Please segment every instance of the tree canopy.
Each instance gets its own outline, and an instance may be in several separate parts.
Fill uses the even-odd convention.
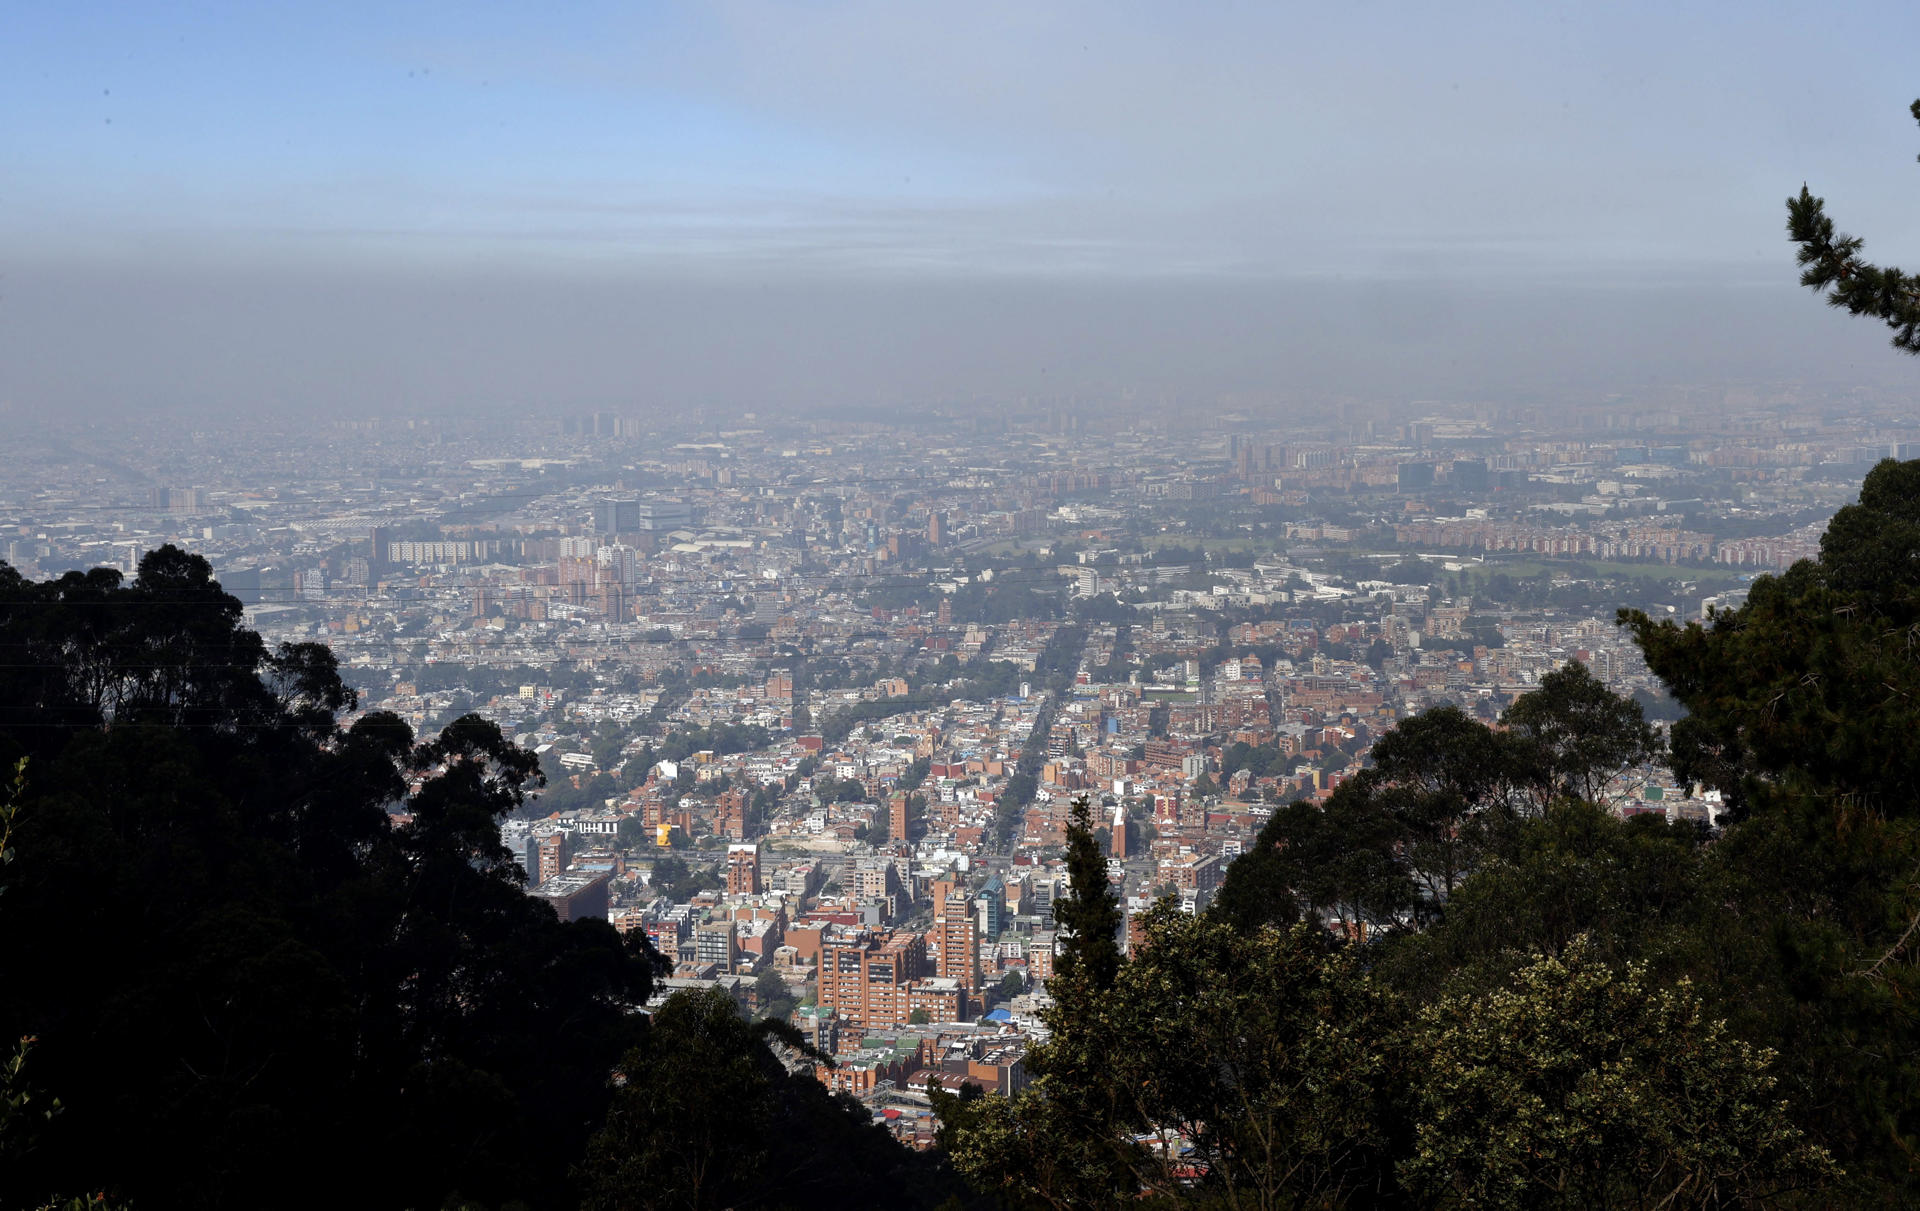
[[[423,738],[389,713],[338,721],[355,702],[323,645],[266,646],[202,559],[166,546],[146,556],[132,582],[104,569],[37,584],[0,565],[0,758],[23,775],[0,820],[0,1038],[32,1040],[0,1054],[0,1206],[35,1205],[85,1189],[151,1207],[525,1207],[682,1204],[683,1177],[620,1132],[679,1084],[782,1089],[774,1119],[792,1145],[852,1150],[877,1175],[898,1174],[907,1206],[938,1202],[941,1177],[810,1080],[781,1078],[761,1030],[715,1022],[715,1005],[669,1003],[663,1043],[642,1013],[659,961],[639,932],[623,937],[602,919],[561,922],[502,844],[499,826],[543,781],[537,759],[470,714]],[[754,1167],[752,1150],[728,1151],[715,1191],[787,1176]],[[630,1203],[633,1164],[653,1183]],[[610,1139],[633,1154],[610,1162]]]
[[[523,889],[524,874],[501,844],[498,824],[541,780],[536,760],[472,715],[422,742],[397,717],[372,713],[341,729],[335,715],[353,703],[328,650],[315,644],[266,648],[201,559],[167,546],[146,556],[131,584],[105,569],[35,585],[0,565],[0,639],[15,656],[0,673],[0,748],[28,759],[6,895],[0,904],[8,977],[0,982],[0,1030],[37,1037],[27,1073],[64,1105],[9,1176],[17,1190],[117,1189],[159,1206],[334,1205],[367,1201],[370,1172],[394,1205],[530,1196],[560,1179],[602,1102],[607,1066],[634,1040],[654,956],[598,920],[565,924]]]
[[[747,1022],[724,990],[677,992],[660,1007],[642,1041],[620,1060],[611,1108],[576,1171],[588,1211],[688,1211],[773,1204],[798,1211],[856,1206],[933,1206],[948,1186],[939,1158],[915,1154],[898,1145],[851,1096],[830,1094],[811,1072],[815,1062],[832,1063],[802,1042],[799,1031],[779,1019]]]

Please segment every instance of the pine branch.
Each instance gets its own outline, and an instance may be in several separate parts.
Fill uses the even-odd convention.
[[[1875,265],[1861,257],[1864,240],[1838,231],[1825,210],[1825,199],[1812,195],[1804,183],[1798,196],[1787,199],[1789,240],[1798,245],[1797,262],[1802,268],[1800,283],[1822,295],[1829,305],[1882,320],[1895,333],[1891,344],[1905,352],[1920,355],[1920,277],[1895,267]],[[1920,99],[1910,108],[1916,120],[1920,122]]]

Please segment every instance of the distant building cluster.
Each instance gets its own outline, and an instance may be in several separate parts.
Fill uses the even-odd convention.
[[[454,564],[477,562],[497,556],[500,552],[500,544],[495,542],[459,540],[455,541],[394,541],[386,545],[386,562],[397,565]]]
[[[390,711],[424,734],[477,711],[539,756],[545,784],[501,834],[529,889],[564,919],[601,918],[647,937],[674,969],[662,988],[723,987],[749,1012],[782,1012],[839,1062],[819,1079],[859,1097],[903,1140],[929,1142],[928,1089],[1020,1087],[1052,970],[1069,804],[1089,798],[1131,939],[1141,912],[1163,897],[1199,913],[1279,804],[1322,802],[1368,765],[1372,745],[1403,719],[1444,702],[1486,721],[1570,660],[1662,715],[1672,706],[1612,616],[1622,604],[1680,620],[1739,605],[1754,577],[1816,554],[1826,523],[1875,459],[1920,454],[1920,431],[1904,398],[1810,398],[1792,384],[1548,407],[1348,401],[1292,411],[1055,403],[968,412],[910,410],[797,420],[683,409],[517,420],[360,420],[301,435],[241,424],[217,438],[131,428],[102,464],[57,441],[0,468],[11,511],[0,554],[29,576],[103,564],[130,573],[162,541],[204,553],[268,640],[328,643],[366,710]],[[1625,770],[1607,792],[1616,811],[1714,823],[1720,803],[1658,768]]]

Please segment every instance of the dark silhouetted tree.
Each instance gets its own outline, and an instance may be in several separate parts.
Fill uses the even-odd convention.
[[[1825,212],[1825,199],[1814,196],[1804,184],[1799,194],[1787,200],[1789,237],[1799,246],[1797,258],[1803,269],[1800,283],[1823,295],[1830,305],[1883,321],[1894,333],[1893,346],[1907,353],[1920,353],[1920,278],[1894,267],[1878,266],[1861,258],[1862,239],[1837,232],[1833,221]],[[1920,99],[1909,107],[1916,121],[1920,121]]]

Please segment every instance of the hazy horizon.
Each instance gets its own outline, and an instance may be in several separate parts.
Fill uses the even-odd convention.
[[[848,3],[585,6],[563,28],[535,9],[218,8],[190,17],[128,7],[26,6],[0,44],[0,122],[12,170],[0,196],[0,405],[12,416],[166,410],[758,406],[1021,399],[1562,398],[1719,381],[1899,385],[1912,370],[1875,325],[1832,314],[1797,287],[1781,201],[1805,179],[1881,260],[1919,260],[1914,128],[1900,54],[1920,32],[1920,13],[1890,5],[1746,7],[1476,5],[1443,12],[1387,5],[1341,11],[996,4],[918,8]]]

